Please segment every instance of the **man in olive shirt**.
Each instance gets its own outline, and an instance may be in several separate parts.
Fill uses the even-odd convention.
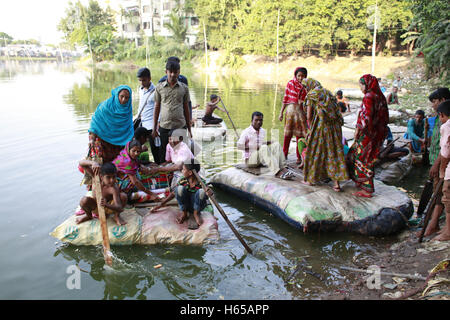
[[[154,97],[155,102],[153,122],[154,120],[154,128],[158,128],[158,118],[159,120],[159,129],[152,132],[152,137],[154,138],[159,135],[161,139],[161,146],[162,156],[165,157],[166,147],[168,143],[169,131],[174,129],[187,128],[190,136],[192,138],[191,128],[190,125],[191,121],[188,104],[190,100],[188,87],[183,83],[178,81],[178,77],[180,73],[180,65],[177,61],[169,60],[166,65],[166,70],[167,80],[157,84]]]

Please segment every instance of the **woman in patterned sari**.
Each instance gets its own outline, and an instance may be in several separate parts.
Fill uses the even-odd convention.
[[[296,136],[297,144],[299,139],[304,136],[306,129],[306,121],[303,106],[303,102],[306,95],[306,91],[301,83],[302,80],[307,77],[307,68],[299,67],[294,70],[294,78],[290,80],[287,84],[283,101],[282,108],[280,112],[279,119],[281,122],[283,119],[283,114],[286,108],[284,131],[284,139],[283,150],[286,160],[288,154],[290,142],[293,136]],[[301,164],[301,157],[297,147],[296,149],[297,159],[297,164]]]
[[[307,93],[305,102],[307,109],[307,120],[309,128],[306,139],[307,151],[306,150],[304,169],[304,183],[310,185],[329,178],[335,183],[333,189],[337,192],[341,191],[339,181],[349,180],[346,166],[342,141],[342,131],[343,119],[341,114],[335,97],[330,91],[322,87],[320,83],[313,79],[309,78],[302,81]]]
[[[357,196],[371,198],[374,191],[374,185],[373,181],[374,173],[374,163],[378,155],[380,147],[385,139],[387,134],[387,126],[389,119],[388,109],[386,99],[381,90],[378,83],[377,78],[368,73],[360,78],[359,83],[364,96],[358,117],[355,134],[355,140],[348,153],[348,163],[350,178],[355,181],[356,185],[360,190],[353,194]]]

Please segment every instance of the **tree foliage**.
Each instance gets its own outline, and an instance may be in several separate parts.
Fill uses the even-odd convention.
[[[206,25],[208,42],[211,47],[223,49],[232,52],[245,54],[249,53],[276,56],[276,50],[278,15],[279,11],[279,54],[289,54],[307,52],[317,52],[323,56],[334,55],[339,50],[347,50],[354,53],[370,49],[373,32],[367,25],[374,13],[375,0],[252,0],[192,0],[194,9],[202,24]],[[380,41],[384,44],[388,41],[400,45],[400,35],[406,31],[412,17],[407,0],[378,0],[378,11],[380,15],[378,29]]]
[[[95,0],[90,0],[87,7],[83,6],[79,0],[76,3],[70,2],[66,11],[66,16],[61,19],[58,25],[58,30],[63,32],[67,41],[72,44],[84,45],[87,49],[91,48],[95,60],[104,60],[113,58],[114,36],[115,32],[113,14],[109,9],[103,10]]]
[[[412,4],[411,9],[414,14],[409,33],[405,34],[406,40],[412,41],[417,40],[417,51],[423,53],[425,57],[425,62],[427,66],[427,72],[428,76],[435,74],[448,77],[448,70],[450,66],[450,3],[446,0],[437,0],[433,1],[421,0],[412,0]]]

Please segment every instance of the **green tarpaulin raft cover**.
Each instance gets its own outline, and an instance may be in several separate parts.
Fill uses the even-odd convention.
[[[126,245],[139,244],[143,245],[156,244],[174,244],[197,245],[215,241],[219,239],[217,219],[214,217],[211,205],[208,205],[201,214],[203,221],[202,225],[197,229],[193,230],[189,229],[187,221],[182,224],[176,223],[176,219],[182,212],[176,207],[165,207],[159,210],[155,213],[140,215],[135,208],[125,209],[120,215],[128,224],[120,226],[115,223],[112,216],[108,216],[107,221],[110,245]],[[54,229],[55,230],[49,234],[61,241],[75,245],[102,245],[102,237],[99,219],[94,219],[78,224],[75,222],[76,216],[72,215],[61,224]]]
[[[237,196],[242,199],[247,200],[277,216],[296,228],[306,231],[345,231],[374,236],[381,236],[396,233],[405,227],[413,212],[413,204],[409,197],[395,187],[386,185],[379,181],[375,181],[375,192],[373,198],[362,198],[351,195],[356,189],[353,182],[341,183],[342,192],[335,192],[329,185],[308,186],[294,180],[290,181],[277,178],[272,175],[255,175],[234,167],[232,167],[214,175],[210,180],[213,185]]]

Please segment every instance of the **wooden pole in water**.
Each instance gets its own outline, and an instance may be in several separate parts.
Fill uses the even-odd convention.
[[[108,230],[107,225],[106,216],[104,208],[100,204],[102,197],[102,192],[100,180],[100,175],[95,175],[93,180],[95,189],[98,213],[101,227],[102,235],[103,253],[105,261],[107,265],[112,266],[112,259],[110,250],[110,246]]]
[[[252,254],[252,250],[246,243],[235,228],[234,227],[229,220],[226,214],[216,200],[213,194],[212,196],[208,196],[209,198],[214,204],[219,211],[226,222],[238,239],[245,248],[250,254]],[[195,169],[192,170],[192,171],[197,179],[201,185],[206,194],[207,191],[207,187],[206,186],[201,179]]]
[[[230,116],[228,111],[223,102],[221,98],[220,102],[221,100],[221,103],[225,110],[230,121],[232,125],[236,135],[239,140],[239,135],[235,126]]]

